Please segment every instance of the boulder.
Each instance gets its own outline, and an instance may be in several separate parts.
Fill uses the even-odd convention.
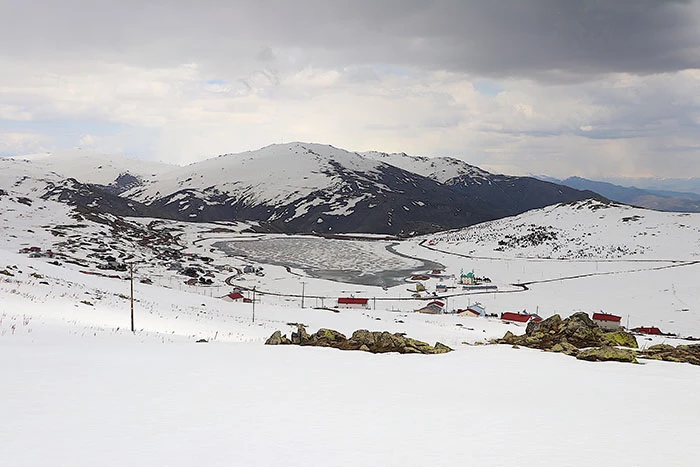
[[[437,341],[434,347],[434,353],[437,354],[449,353],[449,352],[453,351],[453,349]]]
[[[433,346],[421,341],[407,337],[402,333],[393,334],[388,332],[361,330],[356,330],[348,340],[341,332],[330,329],[322,328],[310,336],[307,332],[304,325],[296,323],[297,331],[293,333],[290,341],[278,331],[274,332],[266,342],[267,345],[293,344],[304,346],[315,346],[336,348],[342,350],[358,350],[375,353],[385,353],[394,352],[404,354],[440,354],[452,351],[450,347],[440,343]]]
[[[509,331],[497,343],[522,346],[574,355],[576,349],[606,346],[621,346],[637,348],[637,343],[634,336],[624,331],[606,332],[590,319],[586,313],[579,312],[563,320],[558,314],[538,323],[531,322],[527,325],[525,334],[517,337]]]
[[[604,346],[602,347],[585,349],[578,352],[576,358],[580,360],[599,362],[608,361],[612,361],[630,363],[638,363],[634,351],[608,346]]]
[[[700,344],[690,345],[680,345],[676,347],[666,344],[660,344],[649,347],[645,350],[640,352],[640,358],[652,359],[680,363],[689,363],[695,365],[700,365]]]
[[[282,343],[282,335],[280,331],[275,331],[267,340],[264,345],[281,345]]]
[[[556,344],[548,351],[562,353],[575,356],[578,353],[578,349],[573,345],[565,341]]]
[[[339,332],[331,329],[321,328],[317,332],[310,336],[307,342],[301,345],[308,345],[326,347],[336,347],[347,340],[346,336]]]
[[[297,331],[291,334],[291,343],[298,345],[306,345],[309,341],[310,337],[306,330],[305,325],[296,323]]]
[[[635,336],[627,332],[622,331],[606,332],[602,337],[602,341],[607,345],[612,346],[618,346],[632,348],[636,349],[638,346]]]

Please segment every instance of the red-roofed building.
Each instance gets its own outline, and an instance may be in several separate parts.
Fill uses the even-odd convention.
[[[337,305],[338,308],[368,308],[368,298],[343,297],[339,297]]]
[[[641,334],[657,335],[661,335],[662,333],[660,329],[656,327],[640,327],[633,329],[634,332],[643,333]]]
[[[541,317],[535,314],[523,313],[507,312],[501,313],[501,320],[508,322],[521,323],[523,324],[531,321],[538,322],[542,321]]]
[[[223,297],[223,300],[228,301],[241,301],[241,300],[245,301],[245,299],[243,295],[239,292],[233,292]]]
[[[594,313],[592,318],[594,322],[604,329],[609,330],[616,330],[621,328],[621,317],[607,313],[599,312],[601,313]]]

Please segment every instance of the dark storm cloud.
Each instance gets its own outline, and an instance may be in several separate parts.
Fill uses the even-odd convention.
[[[73,56],[151,65],[193,62],[224,66],[274,60],[295,68],[307,64],[342,67],[375,63],[468,72],[480,75],[576,79],[608,72],[654,73],[700,67],[700,51],[698,3],[690,0],[503,0],[495,1],[433,0],[369,0],[344,1],[314,0],[205,1],[197,2],[170,1],[40,0],[29,2],[0,0],[0,55],[59,60]]]

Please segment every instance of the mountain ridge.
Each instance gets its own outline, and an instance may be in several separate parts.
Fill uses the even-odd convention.
[[[29,175],[38,190],[42,182],[54,199],[118,214],[200,222],[225,221],[255,221],[261,230],[288,233],[375,233],[409,236],[461,227],[516,214],[552,204],[599,196],[592,192],[578,190],[530,178],[495,175],[455,158],[432,158],[375,152],[359,153],[321,144],[296,142],[270,145],[255,151],[223,155],[185,166],[143,165],[128,163],[109,156],[75,157],[75,166],[36,162],[37,172]],[[17,178],[34,163],[23,161],[26,166],[13,166]],[[75,183],[63,183],[65,179],[74,179]]]

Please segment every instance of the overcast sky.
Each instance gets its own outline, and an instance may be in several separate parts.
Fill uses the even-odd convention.
[[[219,154],[254,149],[273,143],[296,141],[322,142],[352,150],[398,151],[431,156],[457,156],[470,163],[510,173],[531,173],[558,176],[700,176],[700,2],[692,0],[265,0],[252,1],[66,0],[0,0],[0,155],[23,154],[80,147],[182,164]]]

